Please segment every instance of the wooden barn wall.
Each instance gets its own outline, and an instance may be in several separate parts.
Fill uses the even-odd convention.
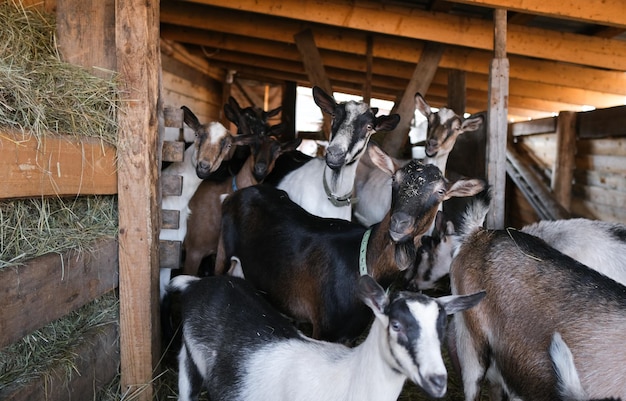
[[[606,119],[620,121],[626,117],[626,107],[615,108],[581,113],[577,115],[577,133],[574,175],[572,186],[572,200],[569,210],[573,217],[578,217],[626,223],[626,126],[622,124],[612,123],[607,127]],[[555,131],[546,133],[514,136],[514,146],[525,158],[527,162],[543,179],[549,188],[557,150],[557,136]],[[538,220],[537,215],[518,188],[509,180],[507,184],[508,226],[520,227]],[[524,124],[531,124],[522,122],[513,124],[521,131]]]

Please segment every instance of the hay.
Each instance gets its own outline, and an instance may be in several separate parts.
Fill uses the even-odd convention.
[[[112,145],[116,144],[118,98],[115,80],[115,75],[111,72],[111,79],[105,79],[93,76],[84,68],[61,61],[55,45],[55,23],[53,17],[42,13],[35,7],[26,9],[16,0],[0,1],[0,125],[21,131],[25,136],[33,135],[39,138],[44,135],[59,134],[94,137]]]
[[[43,255],[50,252],[62,253],[70,249],[87,250],[95,240],[106,237],[115,238],[117,234],[118,220],[117,198],[113,196],[94,196],[92,197],[79,197],[71,199],[51,198],[34,198],[16,201],[0,201],[0,269],[9,266],[19,265],[27,259]]]
[[[36,378],[47,377],[51,367],[62,366],[69,380],[73,374],[78,374],[73,363],[75,356],[74,350],[83,340],[86,333],[95,327],[111,324],[117,324],[119,317],[119,304],[118,297],[114,292],[110,292],[60,319],[28,335],[21,340],[5,348],[0,351],[0,389],[12,385],[23,385]]]

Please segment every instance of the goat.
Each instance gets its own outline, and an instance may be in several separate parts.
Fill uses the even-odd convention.
[[[419,386],[430,396],[438,398],[445,395],[447,388],[447,374],[441,353],[441,342],[447,315],[470,308],[479,303],[485,293],[459,297],[431,298],[418,293],[397,292],[387,295],[382,287],[370,276],[365,275],[358,280],[357,297],[374,312],[375,319],[367,337],[360,345],[350,348],[340,344],[317,341],[304,336],[291,322],[278,312],[245,280],[233,277],[220,276],[203,278],[176,276],[170,284],[171,291],[182,291],[181,304],[183,341],[179,356],[179,397],[180,401],[195,400],[203,386],[207,387],[209,398],[214,401],[231,400],[304,401],[308,400],[345,401],[349,400],[374,401],[396,400],[407,378]]]
[[[259,136],[267,135],[269,127],[268,119],[275,116],[281,111],[281,107],[266,112],[259,108],[255,107],[251,107],[241,108],[238,102],[231,95],[224,107],[224,113],[227,119],[237,126],[237,135],[244,135],[253,134]],[[227,180],[238,173],[250,154],[250,146],[243,145],[228,148],[227,156],[222,159],[221,165],[210,170],[200,162],[198,172],[198,176],[203,179],[220,182]],[[272,134],[276,135],[279,128],[282,129],[281,124],[273,126],[274,131]],[[222,145],[226,147],[226,143]]]
[[[462,244],[451,265],[450,278],[452,294],[468,294],[479,288],[488,294],[476,308],[454,315],[455,340],[462,376],[466,400],[478,400],[481,381],[487,376],[496,395],[503,391],[509,395],[537,401],[558,399],[557,380],[547,351],[554,332],[559,332],[578,359],[582,385],[593,399],[613,396],[626,397],[626,383],[623,379],[626,350],[623,346],[626,330],[626,287],[558,251],[539,238],[516,230],[486,230],[481,226],[488,207],[488,201],[479,198],[469,211],[461,229]]]
[[[520,231],[540,238],[559,251],[626,286],[626,226],[620,223],[610,222],[580,218],[561,220],[541,221],[522,227]],[[453,225],[449,221],[446,231],[439,230],[430,240],[426,235],[422,240],[423,246],[418,252],[418,265],[413,278],[409,280],[408,289],[430,289],[435,282],[449,273],[450,265],[453,256],[460,244],[460,237],[455,234]]]
[[[372,159],[393,178],[392,207],[383,221],[367,229],[357,223],[333,218],[323,218],[311,214],[289,199],[285,192],[269,186],[253,186],[239,191],[228,197],[223,203],[222,229],[216,262],[216,275],[229,270],[231,258],[235,257],[239,260],[244,277],[266,293],[271,302],[284,312],[297,320],[312,323],[312,337],[333,341],[351,341],[362,333],[370,318],[367,308],[363,307],[356,296],[356,282],[360,272],[369,274],[386,287],[414,261],[415,252],[414,239],[423,234],[436,216],[438,204],[453,196],[469,196],[482,189],[486,183],[478,180],[462,180],[451,182],[445,179],[437,167],[413,160],[398,170],[391,159],[383,152],[374,147]]]
[[[452,150],[459,135],[466,132],[475,131],[481,127],[484,119],[480,115],[463,120],[450,109],[442,108],[437,112],[433,112],[420,93],[416,93],[415,98],[416,107],[427,119],[428,123],[426,145],[426,158],[422,161],[426,164],[435,164],[445,175],[448,156]],[[391,200],[388,188],[390,184],[389,177],[383,174],[368,161],[366,157],[361,160],[357,168],[355,183],[355,196],[362,201],[354,205],[354,217],[366,227],[381,221],[384,215],[389,209]]]
[[[562,401],[620,401],[616,398],[590,399],[583,388],[577,371],[574,363],[574,359],[571,351],[557,331],[553,336],[549,351],[551,360],[557,377],[558,390]]]
[[[356,171],[359,159],[362,155],[372,134],[378,131],[388,131],[394,129],[400,119],[399,115],[395,114],[376,117],[377,108],[371,108],[367,103],[351,101],[339,103],[317,86],[313,90],[313,98],[322,111],[332,115],[331,135],[325,158],[313,158],[300,167],[289,173],[277,184],[277,188],[286,191],[292,200],[311,213],[323,217],[333,217],[348,220],[352,219],[352,198]]]
[[[187,106],[182,106],[184,121],[195,133],[195,142],[185,150],[182,162],[172,163],[160,173],[164,175],[179,175],[183,177],[181,196],[163,196],[161,203],[163,210],[179,210],[179,229],[161,229],[159,239],[162,240],[183,241],[187,230],[187,218],[190,212],[188,204],[191,198],[203,180],[197,174],[199,161],[204,166],[199,169],[208,174],[216,170],[228,153],[230,145],[216,147],[216,144],[227,142],[231,136],[224,126],[218,122],[212,122],[205,124],[201,124],[193,112]],[[162,268],[160,272],[160,294],[162,299],[165,293],[165,287],[171,276],[171,269]]]
[[[295,149],[302,142],[299,138],[282,144],[274,136],[250,134],[248,135],[239,135],[231,137],[232,144],[240,146],[245,145],[252,146],[252,152],[244,165],[232,179],[219,182],[204,180],[189,201],[190,217],[187,224],[188,228],[184,239],[185,259],[182,273],[196,275],[203,259],[208,256],[216,254],[221,224],[221,204],[223,197],[241,188],[259,183],[272,169],[275,161],[282,153]]]

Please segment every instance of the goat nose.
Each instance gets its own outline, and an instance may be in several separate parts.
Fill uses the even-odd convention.
[[[342,167],[345,161],[346,153],[340,149],[336,147],[329,147],[326,151],[326,162],[329,168],[336,170]]]
[[[428,386],[430,390],[431,395],[437,398],[439,398],[446,394],[447,386],[447,375],[442,374],[440,375],[435,375],[429,376],[428,381]]]
[[[205,170],[205,171],[210,169],[210,163],[209,163],[205,161],[198,161],[197,166],[197,170]]]
[[[414,220],[409,214],[402,212],[397,212],[392,215],[389,229],[390,235],[395,242],[399,241],[408,235],[413,224]]]

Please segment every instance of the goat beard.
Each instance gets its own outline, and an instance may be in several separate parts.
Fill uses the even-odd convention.
[[[395,261],[397,266],[400,271],[404,271],[413,266],[417,255],[417,248],[414,244],[412,240],[404,241],[400,243],[396,243],[395,250]]]

